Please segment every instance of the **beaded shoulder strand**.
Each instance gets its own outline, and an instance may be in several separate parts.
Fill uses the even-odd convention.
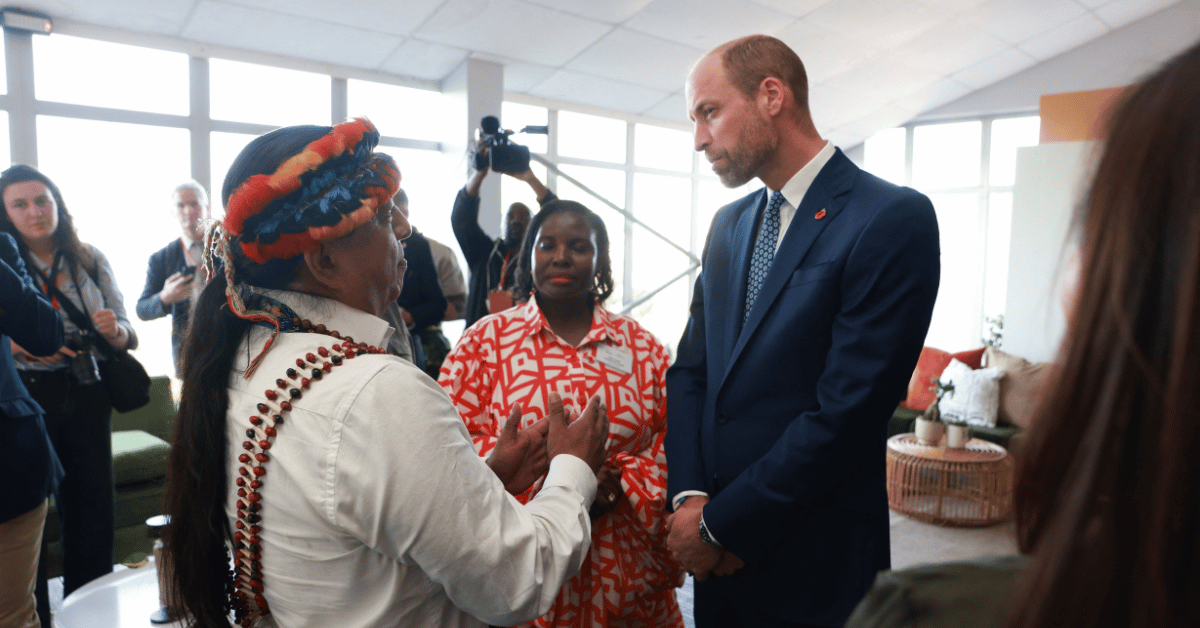
[[[265,586],[262,571],[261,535],[263,523],[263,504],[260,492],[267,474],[266,464],[270,461],[270,450],[279,430],[285,423],[295,401],[300,400],[313,383],[322,379],[336,367],[361,354],[381,354],[387,351],[362,343],[355,343],[351,337],[342,337],[337,331],[327,331],[324,325],[313,326],[309,321],[295,319],[295,331],[328,335],[342,341],[327,348],[321,347],[295,360],[295,367],[288,367],[283,378],[276,379],[276,388],[264,391],[266,401],[256,404],[258,413],[249,417],[249,426],[242,447],[245,451],[238,456],[237,498],[237,517],[233,534],[233,549],[234,561],[230,602],[237,625],[249,628],[256,626],[259,619],[271,613],[264,595]]]

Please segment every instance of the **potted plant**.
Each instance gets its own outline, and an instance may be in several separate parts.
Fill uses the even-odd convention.
[[[914,429],[918,441],[921,445],[934,446],[939,444],[944,433],[946,425],[941,421],[940,411],[938,405],[942,397],[948,392],[953,391],[953,382],[942,383],[935,377],[930,379],[934,385],[928,389],[934,391],[936,398],[921,416],[916,419]]]
[[[956,449],[964,449],[970,439],[968,423],[958,421],[944,421],[946,426],[945,430],[946,436],[947,446]]]

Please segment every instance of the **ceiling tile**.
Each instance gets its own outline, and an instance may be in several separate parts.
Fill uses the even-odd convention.
[[[20,6],[49,15],[52,19],[63,18],[84,23],[158,35],[176,36],[181,32],[195,0],[157,0],[153,2],[134,0],[125,0],[101,2],[81,0],[60,0],[52,2],[18,2]]]
[[[752,0],[756,3],[795,17],[802,17],[810,13],[820,7],[836,0]]]
[[[975,89],[980,89],[1030,67],[1037,63],[1032,57],[1014,48],[1008,48],[987,59],[981,61],[953,74],[950,78]]]
[[[703,51],[653,37],[623,28],[617,28],[567,64],[564,69],[660,89],[673,84],[680,86],[684,84],[692,64],[702,55]]]
[[[832,128],[866,114],[875,106],[883,103],[878,97],[865,97],[861,95],[828,88],[822,85],[810,86],[809,95],[809,107],[815,124],[819,130]]]
[[[992,34],[1009,43],[1016,44],[1048,31],[1082,15],[1087,9],[1073,1],[1067,0],[992,0],[971,12],[972,20],[976,27]]]
[[[900,126],[912,119],[913,112],[890,105],[882,105],[873,109],[869,114],[838,126],[838,131],[855,134],[863,138],[870,137],[883,130]]]
[[[1115,28],[1129,24],[1179,3],[1181,0],[1115,0],[1095,9],[1096,15],[1107,24]]]
[[[1069,22],[1019,44],[1019,49],[1039,61],[1046,60],[1070,50],[1107,33],[1111,30],[1105,23],[1091,13],[1086,13]]]
[[[880,97],[887,102],[910,95],[922,87],[935,83],[941,76],[928,69],[912,65],[883,53],[854,69],[830,78],[822,83],[826,87],[847,93],[860,94],[871,98]]]
[[[774,35],[796,19],[790,16],[747,0],[654,0],[644,9],[625,22],[625,27],[705,51],[736,38],[757,33]]]
[[[461,64],[468,57],[469,51],[408,38],[401,44],[384,60],[379,69],[394,74],[437,81],[441,81]]]
[[[482,52],[518,60],[554,66],[560,66],[594,43],[612,28],[608,25],[539,6],[513,0],[450,0],[416,32],[418,38],[451,46],[459,46]]]
[[[647,6],[653,0],[606,0],[602,1],[588,0],[525,0],[528,2],[586,18],[612,24],[619,24]]]
[[[400,35],[408,35],[424,22],[443,4],[443,0],[403,0],[403,10],[397,10],[396,0],[355,0],[351,2],[331,2],[327,0],[253,0],[249,2],[243,0],[242,4],[251,4],[255,8],[337,24],[356,27],[378,32]]]
[[[804,17],[805,21],[830,30],[840,35],[851,43],[862,43],[875,47],[885,47],[897,45],[910,40],[947,18],[946,12],[915,2],[898,2],[894,0],[841,0],[824,5]],[[847,49],[848,45],[844,43],[838,48]]]
[[[877,53],[881,49],[867,41],[848,46],[844,37],[824,27],[819,26],[808,20],[800,20],[778,33],[778,38],[785,42],[800,56],[811,84],[819,83],[832,76],[843,73],[859,66]]]
[[[185,39],[353,67],[375,68],[403,41],[400,37],[371,32],[360,29],[219,2],[201,1],[180,35]]]
[[[997,53],[1010,46],[998,38],[968,25],[957,19],[952,19],[940,23],[907,42],[885,52],[887,56],[902,60],[906,64],[945,76]]]
[[[955,80],[943,78],[930,85],[924,87],[909,96],[895,100],[891,104],[903,110],[910,111],[918,115],[924,112],[956,100],[970,93],[973,89]]]
[[[686,124],[690,126],[692,122],[688,117],[685,96],[681,93],[677,93],[669,96],[650,108],[644,111],[643,115]]]
[[[556,70],[550,67],[520,62],[515,62],[504,65],[504,88],[506,92],[525,93],[531,93],[534,88],[554,74]]]
[[[532,95],[632,113],[639,113],[655,105],[667,96],[669,92],[650,89],[628,83],[566,71],[558,71],[541,83],[531,91]]]

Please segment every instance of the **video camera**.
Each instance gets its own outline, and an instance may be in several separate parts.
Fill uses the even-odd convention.
[[[500,128],[497,116],[486,116],[481,120],[479,145],[490,147],[486,155],[479,151],[475,153],[474,164],[477,171],[487,167],[497,172],[511,174],[521,173],[529,169],[530,153],[529,148],[512,142],[508,139],[515,131]],[[526,126],[519,133],[548,133],[548,126]]]

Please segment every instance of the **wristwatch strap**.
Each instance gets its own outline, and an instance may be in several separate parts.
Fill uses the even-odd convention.
[[[701,514],[699,525],[699,535],[702,541],[707,544],[714,547],[722,547],[713,537],[709,531],[703,519],[703,514]]]

